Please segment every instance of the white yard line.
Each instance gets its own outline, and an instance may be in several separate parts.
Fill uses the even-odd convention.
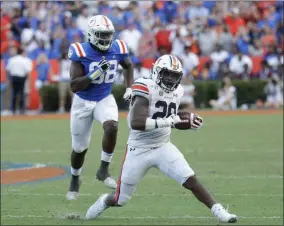
[[[154,216],[103,216],[99,218],[101,219],[146,219],[215,219],[214,217],[206,216],[191,216],[188,215],[184,216],[170,216],[166,217],[160,216],[162,217]],[[6,218],[57,218],[62,219],[62,215],[61,217],[51,216],[30,215],[29,215],[1,215],[1,217]],[[283,216],[258,216],[254,217],[244,216],[238,216],[238,218],[243,219],[283,219]],[[84,219],[83,217],[80,219]]]
[[[53,193],[20,193],[20,191],[19,190],[16,194],[13,190],[10,194],[9,191],[1,194],[1,196],[7,196],[11,195],[16,196],[63,196],[63,197],[67,194]],[[249,196],[268,197],[283,197],[283,194],[279,193],[271,194],[257,194],[251,193],[253,194],[245,193],[235,194],[231,193],[225,194],[220,194],[216,193],[215,196],[242,196],[246,197]],[[134,194],[134,196],[140,197],[159,196],[173,197],[188,196],[193,196],[193,195],[189,193],[187,194],[166,194],[153,193],[149,194]],[[80,193],[80,196],[92,196],[101,195],[101,193],[97,193],[93,194],[89,193]]]

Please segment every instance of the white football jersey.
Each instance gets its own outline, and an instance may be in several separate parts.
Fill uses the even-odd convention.
[[[166,92],[158,86],[156,82],[149,78],[140,78],[135,81],[132,87],[133,92],[132,93],[133,97],[136,96],[141,96],[147,98],[149,101],[149,113],[148,117],[154,119],[161,118],[165,118],[174,113],[178,112],[179,105],[184,92],[182,87],[180,84],[175,91],[171,92]],[[131,129],[130,122],[130,113],[132,109],[130,106],[130,111],[128,115],[128,124],[130,129],[130,133],[128,143],[131,146],[139,148],[157,148],[170,141],[171,128],[159,128],[149,131],[140,131]]]

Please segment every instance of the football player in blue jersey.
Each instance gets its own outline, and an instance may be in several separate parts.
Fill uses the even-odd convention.
[[[69,49],[68,56],[72,62],[70,70],[71,84],[71,88],[74,94],[71,110],[71,133],[72,139],[71,172],[72,176],[67,196],[67,200],[73,200],[78,198],[81,181],[80,176],[86,153],[88,149],[91,138],[92,129],[94,119],[102,124],[104,131],[102,142],[101,163],[96,175],[97,179],[103,182],[107,186],[114,189],[117,187],[116,181],[110,176],[108,168],[111,161],[116,142],[118,126],[118,108],[114,98],[111,93],[112,87],[112,83],[114,82],[119,64],[121,65],[124,71],[125,82],[127,87],[123,98],[127,101],[131,99],[131,87],[133,80],[133,66],[128,53],[128,49],[123,40],[114,40],[115,29],[110,19],[102,15],[98,15],[91,18],[88,23],[89,28],[88,33],[88,41],[83,43],[72,43]]]

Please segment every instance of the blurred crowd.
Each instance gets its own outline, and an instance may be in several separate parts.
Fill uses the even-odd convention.
[[[255,78],[266,79],[276,75],[282,82],[283,63],[283,1],[239,1],[193,1],[189,2],[171,1],[75,1],[71,2],[65,1],[37,1],[1,2],[1,58],[7,63],[9,59],[17,54],[17,50],[22,46],[26,57],[36,62],[39,76],[38,86],[42,87],[51,69],[48,65],[48,59],[57,59],[65,62],[69,45],[74,42],[86,41],[86,32],[88,28],[88,20],[92,15],[101,14],[108,16],[112,21],[116,30],[116,38],[124,40],[127,44],[131,53],[136,72],[135,78],[149,74],[149,70],[143,67],[145,60],[155,60],[162,54],[170,53],[180,58],[184,66],[184,73],[192,79],[199,80],[215,80],[228,76],[234,79],[250,79]],[[262,70],[253,73],[253,57],[261,57]],[[207,59],[200,68],[201,61],[204,57]],[[117,83],[122,83],[122,76],[118,77]],[[63,70],[67,71],[66,62]],[[67,80],[65,74],[63,80]]]

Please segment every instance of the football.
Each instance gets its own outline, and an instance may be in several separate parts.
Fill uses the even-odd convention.
[[[192,126],[190,120],[190,115],[193,114],[188,112],[182,111],[184,112],[179,112],[178,115],[179,116],[181,120],[187,120],[187,122],[179,123],[175,125],[175,128],[181,130],[187,130],[192,128]],[[194,114],[194,118],[193,121],[195,120],[198,115],[196,114]]]

